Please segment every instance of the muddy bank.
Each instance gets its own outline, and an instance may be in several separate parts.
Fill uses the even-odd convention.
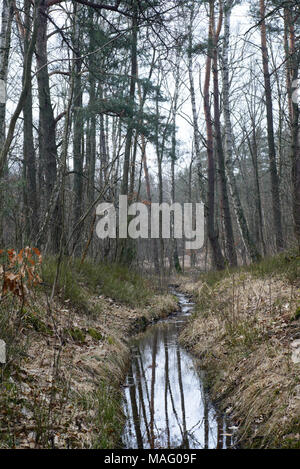
[[[201,365],[206,371],[207,382],[212,398],[228,416],[237,429],[237,444],[243,448],[300,448],[300,351],[299,278],[291,283],[283,277],[275,275],[259,278],[245,272],[237,272],[213,284],[206,283],[204,278],[197,283],[184,279],[181,283],[181,289],[194,296],[196,303],[195,314],[180,336],[180,342],[201,359]]]
[[[77,308],[72,307],[69,299],[62,301],[59,297],[50,305],[45,295],[40,292],[31,298],[30,302],[22,312],[22,323],[19,319],[21,311],[11,309],[9,319],[20,349],[19,353],[9,346],[9,362],[3,371],[1,380],[0,409],[0,448],[113,448],[118,445],[123,424],[121,384],[124,380],[129,358],[128,338],[134,333],[143,329],[148,324],[176,309],[176,299],[170,294],[159,295],[154,293],[150,301],[143,307],[134,308],[103,295],[92,295],[90,291],[85,290],[86,309],[84,313]],[[17,322],[22,325],[15,331]]]

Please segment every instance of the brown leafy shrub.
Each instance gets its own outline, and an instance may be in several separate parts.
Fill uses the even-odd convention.
[[[0,250],[0,284],[1,290],[0,297],[0,301],[3,300],[10,292],[24,302],[29,291],[41,281],[38,272],[38,268],[42,262],[42,256],[39,250],[36,248],[25,247],[18,252],[14,249]]]

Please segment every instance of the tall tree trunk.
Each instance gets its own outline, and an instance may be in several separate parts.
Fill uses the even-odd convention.
[[[173,205],[175,202],[175,165],[177,157],[176,152],[176,116],[178,108],[179,86],[180,75],[179,72],[181,46],[178,44],[176,53],[175,74],[175,89],[173,99],[172,125],[173,127],[172,131],[171,162],[171,201]],[[174,228],[174,211],[171,214],[171,232],[172,254],[172,262],[174,263],[174,267],[177,272],[181,272],[181,268],[178,255],[178,250],[177,241],[175,237]]]
[[[24,120],[23,131],[24,138],[23,139],[24,166],[25,180],[24,194],[25,208],[25,216],[26,220],[25,225],[25,230],[27,241],[28,242],[35,238],[38,230],[38,216],[39,218],[38,208],[36,178],[36,158],[34,145],[33,132],[32,99],[32,85],[30,80],[28,92],[23,109],[23,116]],[[24,29],[25,34],[24,39],[24,56],[26,57],[28,51],[30,39],[31,21],[30,17],[31,5],[30,0],[25,0],[24,9],[25,16]],[[23,71],[23,83],[25,79],[25,68]]]
[[[149,174],[147,162],[145,138],[143,134],[141,137],[142,141],[142,160],[143,164],[147,195],[148,201],[150,205],[150,210],[151,208],[152,200]],[[158,246],[157,239],[155,238],[150,241],[152,241],[153,249],[153,257],[154,263],[155,271],[158,276],[160,272],[159,261],[158,250]]]
[[[269,68],[269,61],[266,34],[266,26],[265,17],[266,13],[265,8],[265,0],[260,0],[260,13],[261,19],[260,23],[261,33],[261,44],[264,80],[266,106],[267,122],[268,143],[269,151],[269,166],[271,181],[272,204],[273,212],[273,220],[275,233],[276,245],[277,250],[282,250],[284,246],[283,234],[282,231],[281,208],[280,204],[279,181],[276,162],[276,154],[274,134],[273,117],[272,95]]]
[[[296,46],[296,39],[292,11],[285,11],[285,22],[288,39],[286,50],[287,76],[288,95],[290,128],[291,136],[291,148],[292,176],[293,198],[293,209],[294,227],[299,253],[300,251],[300,126],[299,103],[299,89],[292,89],[300,86],[298,77],[300,64],[300,58],[299,45]]]
[[[83,130],[82,107],[82,93],[81,72],[82,60],[80,59],[81,51],[80,45],[81,41],[80,36],[80,18],[81,6],[74,3],[74,10],[73,43],[74,57],[74,95],[73,106],[74,110],[73,115],[73,151],[74,173],[74,184],[73,188],[74,194],[74,212],[73,216],[74,224],[80,219],[82,212],[83,184],[83,157],[82,144]],[[77,255],[81,249],[81,237],[78,233],[78,243],[76,251]]]
[[[205,184],[202,167],[201,156],[200,133],[199,129],[197,112],[194,80],[193,69],[192,53],[193,41],[193,35],[192,28],[193,30],[194,8],[194,3],[192,3],[188,28],[188,66],[189,82],[191,102],[192,109],[193,125],[194,142],[196,159],[197,170],[199,179],[200,189],[201,198],[204,203],[206,197],[205,190]]]
[[[259,260],[260,256],[250,233],[247,222],[241,202],[237,185],[233,169],[233,137],[231,119],[231,114],[229,98],[230,94],[229,67],[229,62],[228,58],[229,52],[230,26],[230,18],[233,0],[227,0],[224,4],[224,27],[223,50],[222,58],[223,104],[225,131],[225,154],[226,152],[225,165],[228,178],[229,186],[237,222],[242,239],[245,246],[252,261],[255,262]]]
[[[292,169],[293,198],[293,205],[294,227],[295,232],[298,245],[298,249],[300,253],[300,133],[299,110],[299,105],[293,101],[293,111],[292,132],[291,147]],[[299,64],[299,58],[297,63]],[[296,73],[294,77],[297,77]]]
[[[138,144],[138,133],[139,132],[135,131],[134,136],[134,142],[133,147],[131,164],[130,173],[129,195],[129,200],[133,201],[135,200],[134,191],[136,179],[136,163]]]
[[[91,114],[88,118],[86,142],[87,176],[88,176],[87,191],[87,199],[89,204],[93,203],[94,197],[96,155],[96,119],[95,112],[92,110]],[[95,59],[92,53],[96,47],[95,40],[94,31],[92,27],[94,20],[94,12],[90,8],[89,13],[90,30],[89,28],[89,49],[91,53],[89,57],[89,74],[88,78],[89,88],[89,107],[92,109],[96,99],[95,84]]]
[[[126,135],[124,156],[123,175],[121,190],[121,195],[128,195],[128,182],[129,178],[130,158],[131,146],[132,142],[133,130],[133,122],[134,113],[133,109],[134,105],[135,92],[137,69],[137,38],[138,34],[137,19],[137,7],[136,0],[132,0],[133,11],[132,24],[132,35],[131,39],[132,43],[131,48],[131,76],[130,80],[129,101],[129,122]]]
[[[224,260],[219,243],[218,236],[215,229],[215,165],[213,145],[213,129],[210,105],[209,96],[209,92],[211,72],[212,57],[213,51],[212,47],[214,34],[214,0],[210,0],[209,5],[209,22],[208,45],[204,89],[204,111],[206,123],[207,141],[208,174],[207,219],[207,228],[208,236],[212,250],[213,264],[218,269],[224,269]]]
[[[96,155],[96,119],[93,113],[88,119],[86,142],[87,178],[88,176],[87,189],[87,199],[89,204],[93,202],[94,198],[95,190],[94,188],[95,184],[95,177]],[[90,78],[89,102],[94,102],[95,98],[94,85],[94,80]]]
[[[0,36],[0,151],[4,143],[5,137],[5,125],[6,103],[6,90],[7,84],[8,66],[9,56],[11,37],[11,27],[13,15],[13,8],[11,0],[3,0],[2,9],[1,27]]]
[[[255,194],[254,193],[255,201],[256,213],[258,236],[258,240],[261,244],[263,255],[266,255],[267,252],[263,232],[263,217],[261,197],[261,191],[259,179],[258,153],[258,146],[257,141],[256,128],[254,120],[254,115],[251,119],[252,123],[252,143],[249,137],[247,137],[249,150],[251,154],[254,172]]]
[[[131,50],[131,69],[130,86],[128,104],[129,111],[127,132],[126,134],[124,155],[123,174],[120,195],[128,195],[129,187],[130,158],[134,126],[133,121],[134,117],[135,92],[137,72],[137,43],[138,37],[137,14],[137,4],[136,0],[132,0],[132,6],[133,10],[132,23]],[[119,261],[126,264],[130,264],[134,258],[135,250],[132,241],[127,239],[122,239],[120,243]]]
[[[0,154],[1,154],[5,139],[5,126],[6,104],[6,93],[8,69],[9,54],[11,38],[11,27],[13,15],[13,6],[11,0],[3,0],[0,37]],[[3,245],[3,195],[3,190],[1,178],[0,179],[0,245]]]
[[[100,150],[100,169],[101,173],[100,180],[101,180],[103,185],[105,185],[107,181],[108,165],[108,151],[106,141],[106,132],[105,128],[104,115],[100,114],[99,118],[100,128],[100,146],[99,144]],[[103,91],[101,87],[100,92],[100,96],[101,100],[104,99],[103,95]]]
[[[165,267],[164,256],[164,240],[162,236],[162,215],[160,211],[159,216],[159,235],[160,257],[160,266],[162,274],[163,276],[164,274]],[[163,204],[163,187],[162,166],[162,155],[157,154],[158,170],[158,174],[159,196],[159,204]]]
[[[57,177],[57,158],[58,160],[56,141],[56,125],[51,102],[48,67],[47,46],[47,5],[46,0],[41,0],[38,9],[38,28],[36,50],[36,56],[38,73],[37,74],[39,106],[39,132],[40,138],[39,157],[43,162],[46,192],[46,206],[48,209]],[[53,218],[50,223],[50,250],[54,252],[58,251],[60,241],[61,221],[59,202],[57,199],[53,215]],[[45,239],[41,242],[45,243]]]
[[[172,212],[171,215],[171,233],[172,239],[171,237],[172,247],[172,262],[174,263],[174,267],[177,273],[182,271],[180,264],[178,253],[178,250],[177,241],[174,235],[174,212]],[[175,197],[175,158],[172,157],[171,162],[171,204],[175,203],[176,198]],[[176,141],[176,136],[174,135],[172,139]],[[174,148],[174,144],[172,144],[173,149]],[[174,130],[175,134],[176,130]]]
[[[161,143],[159,139],[160,135],[159,126],[159,97],[161,85],[161,75],[159,75],[158,79],[156,97],[155,103],[156,109],[155,136],[156,156],[157,160],[158,176],[158,192],[159,204],[163,204],[163,175],[162,164],[164,156],[166,140],[166,135],[167,129],[169,125],[171,116],[171,108],[163,131],[161,137]],[[159,236],[160,258],[160,267],[162,275],[164,277],[165,265],[164,259],[165,257],[165,251],[164,240],[162,234],[162,214],[160,210],[159,217]]]
[[[144,172],[145,181],[146,185],[146,191],[148,200],[150,207],[150,211],[151,209],[152,199],[149,174],[147,160],[146,147],[146,143],[144,134],[142,132],[141,137],[141,156]],[[155,238],[150,241],[153,246],[153,258],[155,271],[158,276],[160,273],[159,259],[158,250],[158,246],[157,239]],[[141,114],[142,114],[146,97],[146,93],[142,96],[141,86],[139,82],[137,87]],[[151,67],[149,74],[149,80],[152,74],[155,55],[154,51]],[[138,64],[137,66],[137,79],[138,77]],[[141,125],[144,123],[141,121]]]
[[[189,166],[188,179],[188,201],[189,203],[193,203],[192,192],[192,179],[193,171],[194,153],[192,149],[192,154],[191,161]],[[195,250],[191,250],[190,255],[190,267],[195,267],[197,258],[196,252]],[[193,213],[192,226],[193,231],[195,228],[195,216]],[[183,254],[183,273],[184,271],[184,252]]]
[[[226,251],[230,266],[237,266],[237,259],[235,247],[231,216],[230,211],[226,177],[225,170],[225,161],[221,131],[220,116],[219,93],[218,64],[218,41],[222,25],[223,15],[222,2],[220,2],[220,8],[218,24],[217,28],[214,32],[213,45],[213,77],[214,99],[214,122],[216,145],[216,150],[218,158],[218,166],[221,190],[221,197],[222,213],[224,218],[225,238],[225,243]]]
[[[31,80],[31,72],[32,60],[35,46],[37,38],[38,24],[37,17],[37,7],[39,4],[38,2],[34,9],[33,15],[33,19],[34,17],[32,31],[30,42],[28,48],[27,54],[24,59],[25,66],[24,67],[24,71],[22,89],[18,102],[9,123],[7,135],[3,142],[2,146],[0,148],[0,182],[2,178],[6,167],[8,155],[14,136],[14,132],[17,121],[23,109],[26,98],[30,88]]]

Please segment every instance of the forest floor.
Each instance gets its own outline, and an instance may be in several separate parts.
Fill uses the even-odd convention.
[[[181,342],[194,354],[200,358],[200,366],[206,370],[207,385],[210,390],[211,397],[226,414],[236,431],[237,444],[243,448],[300,448],[300,270],[300,256],[284,254],[275,258],[267,259],[258,264],[248,267],[220,273],[200,274],[195,282],[187,277],[179,280],[181,289],[194,297],[196,302],[195,312],[180,337]]]
[[[45,259],[42,265],[42,285],[30,294],[25,305],[20,305],[18,298],[10,297],[0,303],[0,337],[7,343],[7,362],[0,370],[0,448],[114,448],[119,446],[124,420],[122,409],[122,388],[129,360],[128,339],[151,323],[177,309],[176,298],[165,291],[161,294],[153,279],[147,280],[127,269],[116,265],[96,265],[88,262],[63,264],[55,301],[50,302],[49,297],[56,270],[55,259]],[[300,448],[300,258],[294,255],[284,254],[245,268],[196,275],[193,280],[191,274],[174,279],[183,291],[195,298],[196,307],[179,340],[194,354],[200,358],[200,366],[206,370],[207,383],[212,398],[227,415],[236,432],[237,444],[243,448]]]
[[[43,268],[43,284],[28,300],[26,305],[21,308],[17,300],[11,299],[5,304],[1,303],[0,326],[0,336],[7,344],[7,364],[1,369],[0,390],[0,448],[113,448],[118,446],[123,423],[121,386],[125,378],[129,357],[128,338],[151,322],[173,311],[177,306],[176,299],[170,294],[160,294],[151,285],[126,269],[115,266],[97,266],[86,263],[82,266],[64,266],[57,296],[54,302],[49,302],[50,287],[55,271],[55,261],[45,261]]]

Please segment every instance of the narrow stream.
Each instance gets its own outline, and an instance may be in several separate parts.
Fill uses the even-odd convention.
[[[173,290],[179,301],[180,311],[150,327],[143,333],[138,335],[132,342],[131,350],[132,358],[130,367],[125,383],[124,410],[126,417],[126,422],[122,439],[124,447],[128,449],[163,449],[188,448],[193,449],[216,448],[231,448],[232,440],[224,416],[217,412],[203,387],[203,374],[196,370],[196,361],[178,342],[179,331],[193,310],[193,303],[184,295]]]

